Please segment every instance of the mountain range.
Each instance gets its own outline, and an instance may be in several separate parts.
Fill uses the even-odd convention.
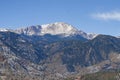
[[[62,22],[58,22],[50,24],[33,26],[18,29],[14,30],[8,29],[0,29],[0,70],[1,78],[7,80],[59,80],[63,80],[68,77],[75,75],[81,75],[99,72],[101,71],[105,71],[118,70],[120,67],[120,38],[114,37],[114,36],[99,34],[92,34],[84,32],[81,30],[79,30],[72,26],[66,23]]]
[[[84,32],[81,30],[79,30],[71,25],[63,22],[58,22],[54,23],[48,24],[43,25],[31,26],[25,28],[15,29],[17,30],[7,29],[2,28],[4,29],[1,28],[0,31],[4,31],[2,32],[7,31],[14,32],[20,34],[22,34],[30,36],[36,35],[35,36],[37,35],[38,36],[43,36],[47,34],[54,35],[60,35],[64,37],[78,35],[88,39],[91,39],[97,36],[97,34],[93,33],[88,33]]]

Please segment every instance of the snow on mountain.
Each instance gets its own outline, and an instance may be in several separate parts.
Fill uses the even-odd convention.
[[[58,22],[54,23],[42,25],[40,26],[41,25],[36,26],[32,26],[25,28],[15,30],[17,31],[17,33],[28,35],[40,35],[41,36],[46,34],[57,35],[61,35],[65,37],[70,36],[76,35],[80,35],[84,37],[84,38],[91,39],[92,39],[92,36],[90,35],[86,35],[88,34],[82,31],[77,29],[71,25],[68,24],[63,22]]]
[[[32,26],[25,28],[23,28],[15,30],[16,33],[28,35],[40,35],[41,31],[41,26],[37,25],[38,26]]]
[[[120,36],[117,36],[117,38],[120,38]]]
[[[61,35],[68,36],[74,34],[75,34],[79,31],[77,29],[68,24],[61,22],[57,22],[52,24],[47,24],[39,26],[31,26],[26,28],[18,29],[17,32],[20,33],[28,35],[43,35],[47,34],[56,35]]]
[[[4,28],[0,28],[0,32],[5,32],[10,30]]]
[[[11,29],[1,28],[0,27],[0,32],[15,32],[15,31]]]
[[[92,39],[96,37],[97,35],[98,34],[88,33],[87,33],[72,26],[72,25],[62,22],[55,22],[57,23],[46,24],[42,25],[32,26],[24,28],[21,28],[16,30],[12,30],[8,29],[0,28],[0,31],[4,32],[8,31],[15,32],[15,33],[29,35],[29,36],[34,35],[42,36],[46,34],[57,35],[62,35],[64,37],[70,36],[79,35],[83,37],[88,39]]]
[[[92,39],[99,35],[100,34],[92,33],[87,33],[88,39]]]
[[[47,34],[55,35],[64,34],[66,36],[72,35],[73,34],[77,34],[75,33],[79,31],[78,30],[70,25],[65,23],[59,22],[58,24],[56,21],[56,23],[44,25],[42,25],[41,33],[42,35]]]

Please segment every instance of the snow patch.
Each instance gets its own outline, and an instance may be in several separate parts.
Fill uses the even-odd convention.
[[[88,39],[92,39],[98,36],[100,34],[92,33],[87,33]]]
[[[9,30],[4,28],[0,28],[0,31],[3,32],[9,31]]]
[[[117,59],[120,59],[120,54],[118,54]]]

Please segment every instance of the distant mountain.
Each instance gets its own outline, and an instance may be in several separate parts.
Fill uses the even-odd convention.
[[[76,28],[69,24],[62,22],[57,22],[55,23],[47,24],[43,25],[31,26],[25,28],[21,28],[14,30],[10,29],[0,28],[0,31],[4,32],[7,31],[14,32],[19,34],[23,34],[29,36],[40,36],[49,35],[47,34],[55,36],[57,35],[63,37],[80,36],[87,39],[91,39],[95,38],[98,34],[93,33],[89,33],[83,32],[83,31]]]
[[[0,31],[0,77],[2,78],[6,77],[6,80],[10,79],[11,80],[31,80],[29,79],[36,80],[63,80],[67,77],[70,77],[74,75],[81,75],[99,72],[100,71],[107,71],[111,70],[115,71],[119,69],[120,69],[120,38],[114,37],[115,36],[105,35],[89,34],[82,31],[78,30],[70,25],[69,25],[65,23],[52,23],[54,24],[50,24],[38,26],[33,26],[21,29],[16,30],[2,29]]]
[[[26,28],[18,29],[15,31],[18,33],[28,35],[39,35],[40,36],[48,34],[53,35],[60,35],[64,37],[72,36],[77,35],[79,35],[85,38],[90,39],[94,38],[95,36],[95,34],[90,34],[86,35],[88,34],[84,32],[80,30],[79,30],[72,26],[66,23],[61,22],[57,22],[55,23],[42,25],[40,26],[41,25],[35,26],[31,26]]]

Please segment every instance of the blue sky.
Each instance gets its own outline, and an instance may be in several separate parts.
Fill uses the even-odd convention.
[[[50,23],[59,22],[65,22],[70,24],[76,27],[77,28],[82,30],[86,32],[99,33],[104,34],[113,35],[117,36],[120,35],[120,0],[0,0],[0,28],[9,28],[14,29],[26,26],[34,25],[38,25]]]

